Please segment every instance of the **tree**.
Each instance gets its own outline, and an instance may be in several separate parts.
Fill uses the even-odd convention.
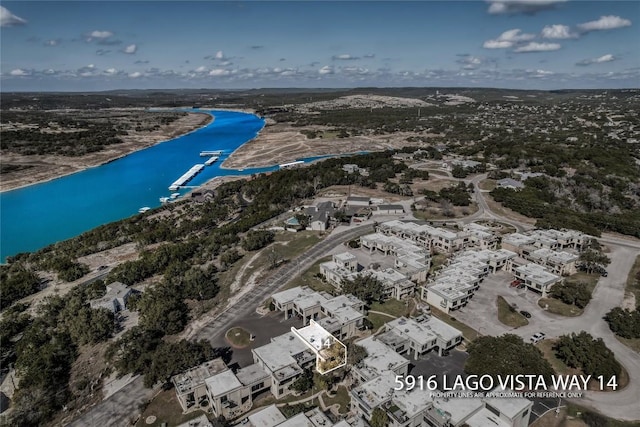
[[[602,265],[607,265],[610,263],[610,259],[607,256],[600,252],[589,248],[587,248],[580,253],[580,261],[586,270],[591,273],[595,270]]]
[[[468,347],[469,356],[464,367],[465,373],[480,375],[491,375],[496,381],[498,376],[525,374],[541,375],[549,380],[554,373],[553,369],[540,350],[531,344],[524,342],[519,336],[512,334],[506,334],[498,337],[484,336],[475,339]]]
[[[586,374],[594,376],[603,375],[607,380],[614,376],[619,376],[622,370],[620,365],[615,358],[613,352],[607,348],[604,342],[601,338],[595,339],[584,330],[578,334],[564,335],[560,337],[554,347],[556,356],[570,367],[580,369]]]
[[[314,378],[313,373],[309,370],[305,370],[303,374],[298,377],[290,386],[291,389],[300,393],[304,393],[312,388]]]
[[[370,422],[371,427],[386,427],[389,421],[387,413],[383,409],[379,408],[375,408],[372,414]]]
[[[351,294],[357,297],[363,301],[368,305],[375,301],[384,301],[384,293],[385,289],[383,284],[375,276],[369,275],[363,275],[359,274],[353,280],[345,280],[342,284],[341,291],[345,294]]]
[[[609,312],[604,317],[610,328],[616,335],[627,339],[640,338],[640,312],[638,308],[632,311],[618,307],[615,307]]]
[[[349,365],[355,365],[357,364],[368,356],[367,350],[363,347],[354,343],[350,342],[347,345],[347,361]]]
[[[567,281],[554,285],[551,290],[550,295],[555,298],[560,300],[566,304],[574,305],[580,308],[585,308],[591,299],[592,295],[587,286],[585,283],[565,282]]]
[[[271,231],[266,231],[261,230],[257,231],[249,231],[245,237],[242,242],[242,248],[247,251],[254,251],[262,248],[273,242],[275,234]]]

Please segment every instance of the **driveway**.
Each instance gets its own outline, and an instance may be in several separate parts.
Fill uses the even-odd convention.
[[[237,364],[241,367],[245,367],[253,363],[252,348],[256,348],[267,344],[271,342],[271,337],[275,337],[291,331],[292,326],[298,328],[302,327],[302,320],[296,317],[285,320],[283,312],[272,312],[263,316],[255,312],[229,325],[229,328],[237,327],[241,327],[253,334],[255,338],[248,347],[241,349],[233,349],[231,364]],[[209,340],[213,347],[226,347],[230,346],[229,342],[224,338],[227,331],[220,331],[219,334]]]

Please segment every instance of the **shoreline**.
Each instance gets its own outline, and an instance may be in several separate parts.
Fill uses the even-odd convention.
[[[114,162],[131,154],[177,138],[185,136],[200,130],[212,124],[215,120],[213,113],[206,111],[189,111],[190,114],[201,114],[209,117],[210,119],[205,123],[196,128],[180,134],[168,139],[163,139],[146,146],[123,153],[95,164],[91,164],[80,167],[76,170],[62,173],[33,182],[19,185],[9,188],[0,190],[0,194],[2,194],[17,190],[23,189],[28,187],[45,183],[61,178],[65,177]],[[0,180],[2,179],[0,175]]]

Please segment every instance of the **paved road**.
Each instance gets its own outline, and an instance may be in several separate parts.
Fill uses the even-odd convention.
[[[224,331],[237,319],[247,315],[254,311],[259,304],[266,299],[278,289],[283,286],[296,276],[307,269],[318,260],[326,255],[337,245],[373,230],[372,223],[351,228],[339,233],[331,235],[308,251],[289,262],[261,284],[256,290],[236,304],[230,307],[211,321],[192,336],[193,340],[211,339],[217,336],[220,332]]]

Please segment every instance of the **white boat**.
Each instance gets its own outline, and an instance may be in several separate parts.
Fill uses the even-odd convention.
[[[152,208],[148,207],[143,207],[138,210],[139,213],[144,213],[150,210]]]
[[[159,200],[161,203],[165,203],[169,201],[171,199],[168,197],[160,197]]]
[[[180,193],[179,193],[175,192],[177,193],[173,193],[170,195],[170,199],[175,199],[180,196]]]

